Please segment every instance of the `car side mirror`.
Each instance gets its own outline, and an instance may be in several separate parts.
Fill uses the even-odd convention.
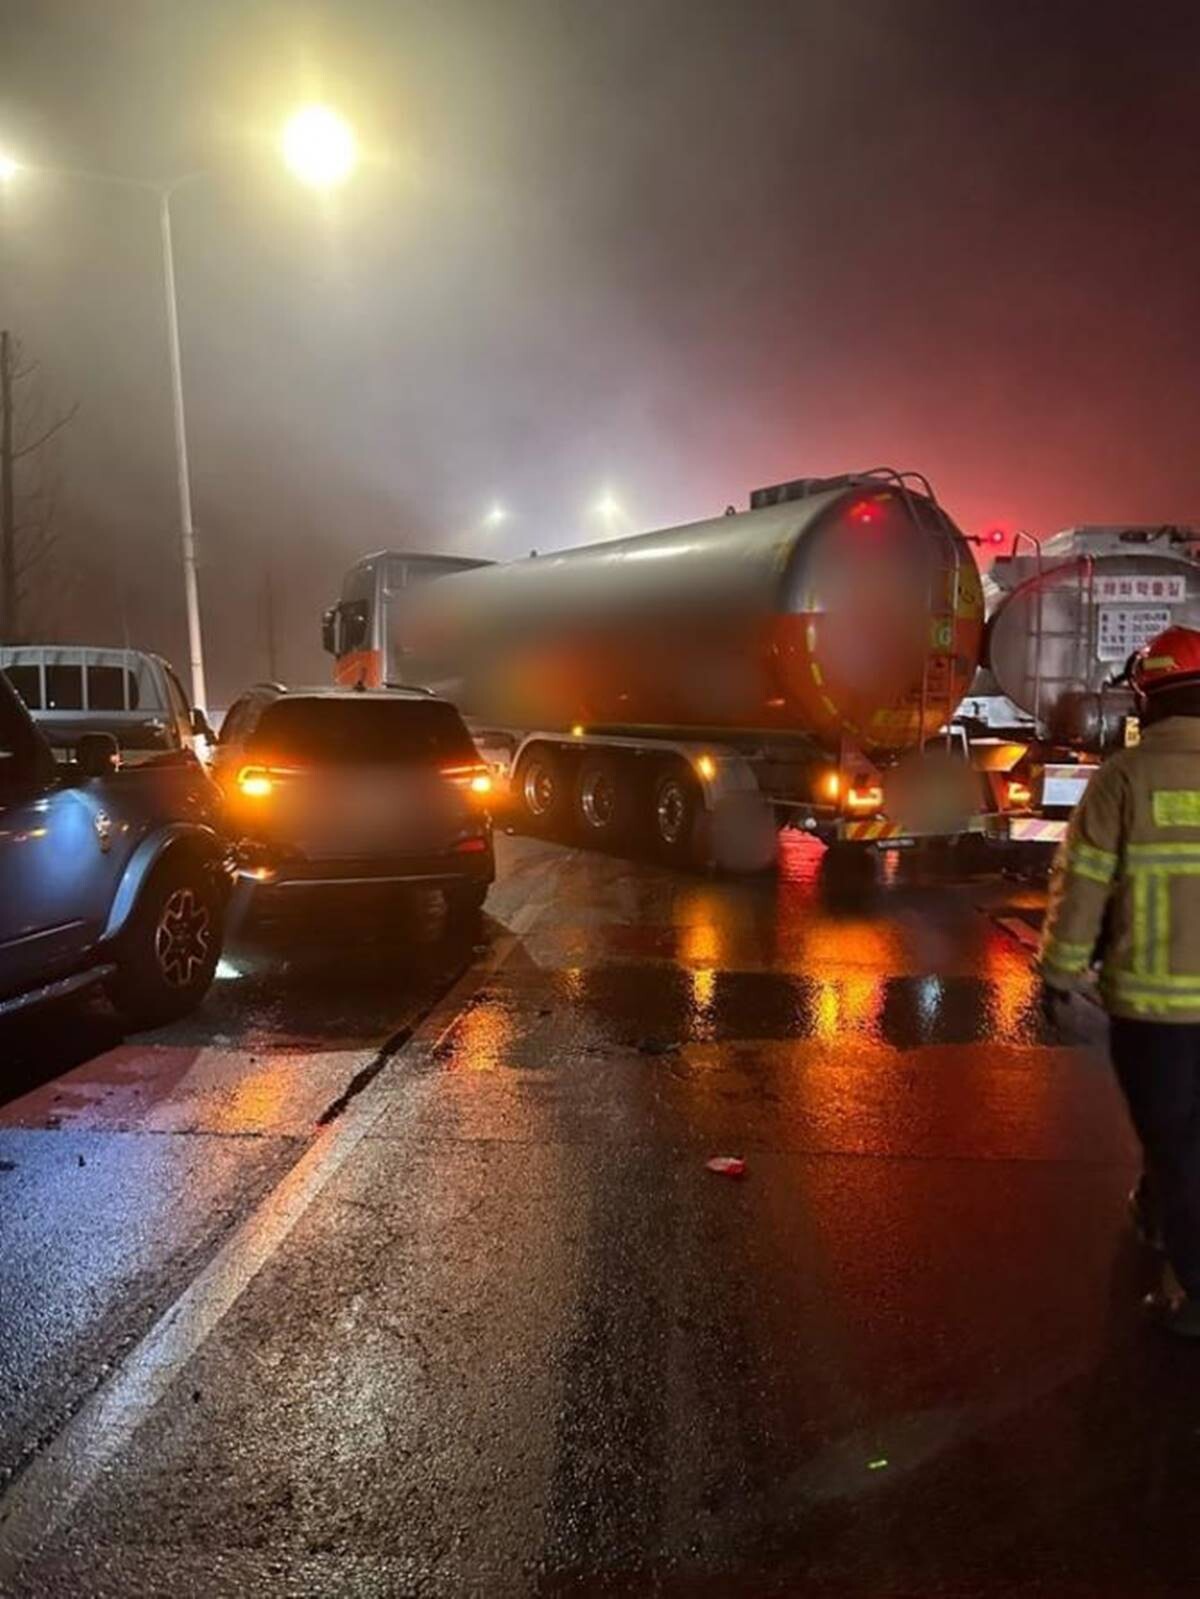
[[[322,618],[322,645],[325,652],[332,655],[338,655],[338,607],[334,606],[324,610]]]
[[[79,776],[86,780],[109,776],[118,768],[120,756],[117,740],[111,733],[91,732],[81,736],[76,745],[75,758]]]
[[[210,744],[216,743],[216,735],[203,710],[197,707],[192,710],[190,722],[192,734],[197,737],[202,737]]]

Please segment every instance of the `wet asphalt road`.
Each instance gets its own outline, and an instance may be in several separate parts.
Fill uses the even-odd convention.
[[[0,1462],[12,1475],[0,1505],[0,1592],[17,1594],[326,1595],[607,1592],[935,1595],[1187,1593],[1200,1581],[1200,1355],[1159,1342],[1140,1325],[1136,1302],[1154,1270],[1128,1239],[1123,1204],[1136,1164],[1093,1012],[1081,1004],[1066,1039],[1043,1035],[1027,949],[994,919],[1036,917],[1037,891],[888,863],[876,885],[830,883],[813,848],[791,839],[777,880],[715,881],[509,839],[480,943],[446,943],[434,912],[417,913],[390,944],[332,936],[291,954],[238,949],[201,1013],[161,1035],[115,1040],[100,1008],[6,1044],[14,1090],[0,1117]],[[717,1153],[747,1159],[740,1183],[705,1170]]]

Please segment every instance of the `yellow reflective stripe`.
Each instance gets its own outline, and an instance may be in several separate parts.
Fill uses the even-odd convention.
[[[1146,972],[1150,938],[1150,879],[1142,872],[1133,880],[1133,972]]]
[[[1168,864],[1174,861],[1186,862],[1200,860],[1200,842],[1178,841],[1166,841],[1159,843],[1128,844],[1125,848],[1126,861],[1132,866],[1141,865]]]
[[[1069,872],[1089,880],[1108,885],[1115,875],[1118,864],[1117,855],[1086,843],[1080,840],[1069,842],[1066,857],[1066,867]]]
[[[1067,942],[1053,937],[1047,940],[1041,956],[1044,963],[1053,965],[1063,970],[1084,970],[1090,963],[1093,948],[1092,944]]]
[[[1151,879],[1154,893],[1154,945],[1152,951],[1151,968],[1156,975],[1165,976],[1169,970],[1170,928],[1170,884],[1166,874],[1160,871]]]
[[[1068,871],[1073,875],[1107,886],[1111,883],[1114,873],[1074,859],[1068,859],[1067,866]]]
[[[1189,827],[1200,828],[1200,791],[1178,790],[1155,790],[1152,795],[1152,811],[1155,825],[1161,827]]]
[[[1120,1002],[1143,1014],[1164,1014],[1174,1011],[1185,1011],[1200,1016],[1200,993],[1190,998],[1162,995],[1136,995],[1122,996]]]
[[[1116,1003],[1145,1012],[1166,1013],[1172,1011],[1184,1011],[1200,1013],[1200,990],[1187,994],[1147,991],[1125,991],[1118,993],[1105,989],[1105,997],[1111,1003]]]
[[[1175,991],[1200,993],[1200,974],[1133,974],[1120,970],[1106,970],[1104,974],[1105,986],[1118,990]]]

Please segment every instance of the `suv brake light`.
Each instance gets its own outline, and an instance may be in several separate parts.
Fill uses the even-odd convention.
[[[486,765],[481,762],[461,765],[447,766],[442,768],[442,775],[458,787],[465,789],[477,796],[485,796],[491,793],[493,785],[492,778]]]

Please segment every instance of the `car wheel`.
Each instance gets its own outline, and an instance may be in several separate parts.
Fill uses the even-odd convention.
[[[125,1020],[134,1028],[158,1026],[185,1014],[199,1003],[212,982],[222,944],[223,901],[205,866],[195,862],[164,863],[144,887],[118,948],[118,971],[110,986],[111,997]]]

